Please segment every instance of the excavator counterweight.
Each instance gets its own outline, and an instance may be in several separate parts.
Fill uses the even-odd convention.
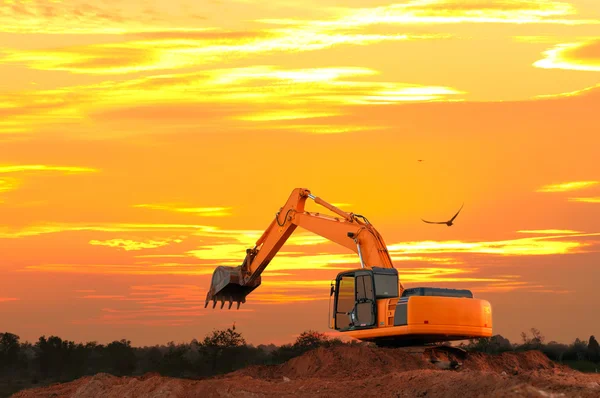
[[[261,274],[289,237],[298,226],[345,247],[358,255],[360,268],[339,272],[331,288],[332,304],[330,300],[330,328],[360,340],[372,341],[380,345],[410,345],[487,337],[492,337],[492,316],[489,302],[475,298],[469,290],[461,290],[421,287],[405,289],[393,264],[385,243],[380,234],[364,216],[346,212],[313,195],[307,188],[295,188],[284,205],[279,209],[271,223],[253,248],[247,249],[245,258],[239,267],[220,266],[215,269],[205,303],[205,309],[212,300],[214,309],[220,300],[222,309],[227,301],[230,309],[235,301],[237,308],[246,301],[246,297],[261,284]],[[305,202],[308,197],[337,216],[330,216],[304,211]]]

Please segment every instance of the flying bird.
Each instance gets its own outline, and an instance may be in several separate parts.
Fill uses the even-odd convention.
[[[455,218],[456,218],[462,209],[463,205],[464,207],[464,202],[463,204],[458,211],[450,220],[443,222],[436,222],[428,221],[421,219],[423,222],[433,224],[445,224],[449,227],[453,225],[453,222]]]
[[[419,159],[416,161],[421,162],[423,161],[423,159]]]

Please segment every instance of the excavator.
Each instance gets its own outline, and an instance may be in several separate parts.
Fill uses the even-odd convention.
[[[362,215],[346,212],[314,195],[307,188],[296,188],[292,192],[284,206],[279,209],[271,223],[253,247],[246,250],[246,255],[241,265],[236,267],[220,266],[214,270],[210,288],[206,295],[205,309],[212,300],[214,309],[219,300],[222,308],[227,301],[230,309],[235,301],[238,308],[261,283],[261,274],[296,228],[300,227],[347,248],[357,254],[360,268],[343,271],[331,282],[329,328],[356,339],[374,343],[378,346],[411,346],[479,338],[492,336],[492,317],[491,306],[488,301],[475,298],[470,290],[428,287],[404,288],[382,237],[372,224]],[[308,198],[338,216],[305,211],[305,203]]]

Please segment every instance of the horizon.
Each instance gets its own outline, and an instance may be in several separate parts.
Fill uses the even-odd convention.
[[[53,335],[76,342],[130,340],[134,346],[187,342],[234,323],[250,344],[283,344],[308,329],[328,332],[329,283],[340,271],[361,267],[356,254],[298,227],[262,274],[262,283],[238,309],[203,308],[212,273],[218,265],[239,266],[295,187],[303,187],[345,211],[365,215],[383,237],[405,288],[426,286],[468,289],[492,304],[493,332],[515,342],[532,327],[561,344],[600,335],[597,283],[600,277],[600,118],[600,1],[468,0],[350,1],[342,7],[330,0],[293,5],[286,1],[225,0],[201,5],[188,0],[155,2],[141,6],[136,2],[48,2],[39,0],[0,3],[0,70],[4,77],[0,108],[0,329],[34,343],[40,335]],[[453,226],[424,224],[449,219],[465,203]],[[323,211],[309,200],[306,210]]]

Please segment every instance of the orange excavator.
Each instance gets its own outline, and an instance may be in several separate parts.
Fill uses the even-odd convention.
[[[381,346],[406,346],[492,336],[492,316],[490,302],[480,299],[475,299],[471,291],[467,290],[426,287],[404,288],[381,235],[364,216],[346,212],[313,195],[308,189],[296,187],[254,247],[246,250],[246,256],[241,265],[237,267],[220,266],[215,269],[206,299],[205,309],[212,300],[214,309],[218,300],[222,309],[226,301],[230,309],[234,301],[239,309],[241,303],[246,303],[246,297],[261,284],[261,274],[282,246],[298,226],[337,243],[358,254],[360,268],[340,272],[331,284],[330,295],[330,328],[356,339],[373,342]],[[310,198],[339,217],[304,211],[305,202]]]

